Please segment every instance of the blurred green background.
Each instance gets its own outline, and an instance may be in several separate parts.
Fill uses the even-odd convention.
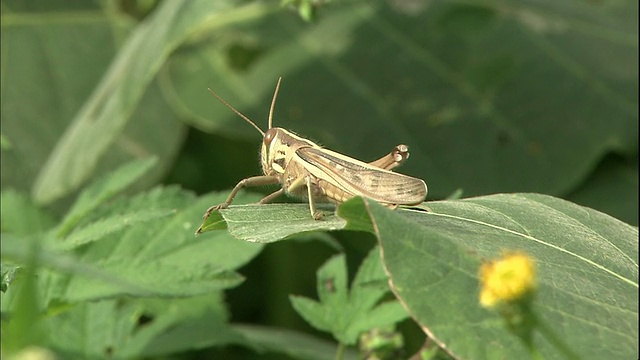
[[[399,171],[425,180],[429,189],[428,200],[443,199],[460,189],[463,197],[505,192],[535,192],[557,196],[604,212],[633,225],[638,225],[638,1],[446,1],[424,0],[351,1],[298,1],[282,7],[278,1],[29,0],[2,0],[2,190],[13,189],[26,193],[55,217],[60,218],[83,185],[131,159],[157,155],[161,165],[131,192],[160,183],[178,184],[197,193],[229,190],[242,178],[259,174],[259,134],[207,92],[208,87],[265,129],[269,106],[278,77],[283,77],[273,123],[354,158],[371,161],[402,142],[410,146],[411,158]],[[315,240],[271,244],[241,272],[248,280],[227,294],[233,320],[311,330],[291,309],[287,296],[290,292],[315,297],[315,271],[335,249]],[[368,234],[332,233],[346,249],[352,271],[375,242]],[[304,4],[313,9],[310,22],[299,16]]]

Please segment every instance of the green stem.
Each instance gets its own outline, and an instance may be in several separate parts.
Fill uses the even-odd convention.
[[[345,349],[345,345],[343,343],[339,343],[338,346],[335,359],[338,360],[342,360],[343,358],[344,353]]]

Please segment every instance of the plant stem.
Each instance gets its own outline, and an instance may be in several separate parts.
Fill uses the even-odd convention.
[[[344,353],[345,349],[345,345],[343,343],[339,343],[338,346],[335,359],[338,360],[342,360],[343,358]]]

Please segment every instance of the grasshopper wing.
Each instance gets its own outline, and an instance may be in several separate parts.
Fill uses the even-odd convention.
[[[353,195],[361,195],[386,204],[401,205],[413,205],[421,203],[425,199],[427,192],[427,187],[423,180],[375,167],[365,163],[330,150],[312,147],[303,147],[296,150],[296,154],[301,160],[307,170],[316,177],[327,181],[344,191]]]

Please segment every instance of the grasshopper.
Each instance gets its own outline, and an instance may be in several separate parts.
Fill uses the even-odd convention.
[[[323,213],[316,210],[316,202],[328,202],[339,204],[355,196],[363,196],[374,200],[389,208],[395,208],[399,205],[415,205],[424,201],[427,193],[427,186],[423,180],[390,171],[405,161],[409,156],[408,148],[405,144],[398,145],[388,154],[370,163],[363,162],[324,148],[285,129],[272,126],[274,108],[281,81],[279,77],[272,101],[268,117],[268,128],[266,133],[250,119],[230,105],[209,88],[211,93],[226,106],[249,123],[263,135],[261,150],[261,164],[264,175],[245,178],[234,187],[225,202],[211,207],[204,213],[203,220],[207,219],[213,211],[226,208],[230,205],[237,194],[243,187],[280,184],[281,188],[260,200],[259,204],[265,204],[284,194],[308,199],[310,213],[314,220],[321,220]]]

